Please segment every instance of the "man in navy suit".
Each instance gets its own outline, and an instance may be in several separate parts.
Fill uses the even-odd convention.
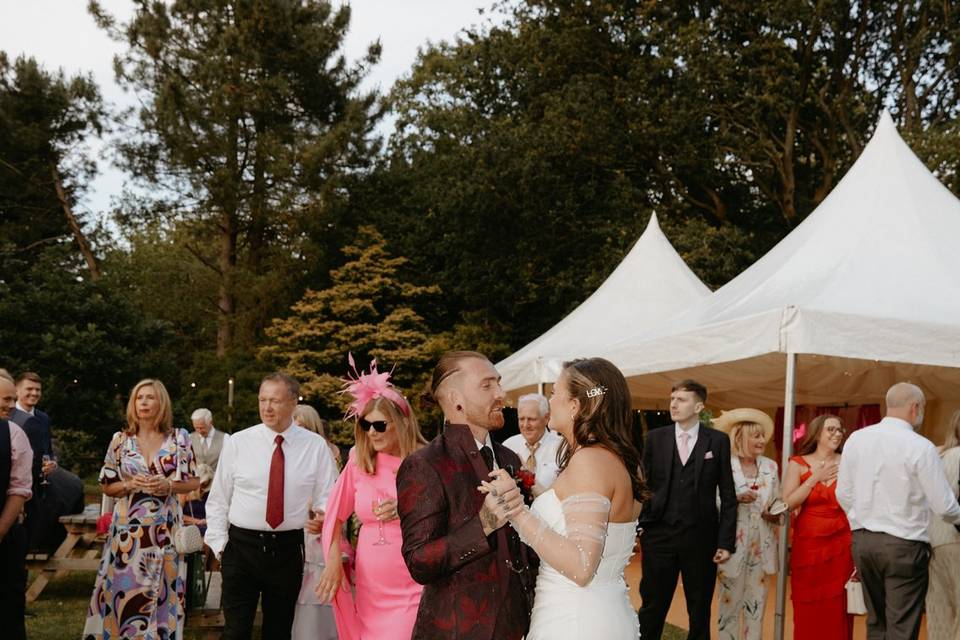
[[[652,498],[641,514],[642,577],[640,587],[642,605],[638,614],[641,638],[660,638],[679,575],[682,579],[689,617],[689,640],[705,640],[710,638],[710,615],[718,564],[727,561],[735,550],[737,503],[731,467],[731,446],[726,434],[699,424],[699,414],[703,410],[707,395],[706,388],[691,379],[674,384],[671,395],[670,410],[674,425],[652,430],[647,435],[643,457],[643,464]],[[719,511],[717,505],[718,492],[720,500]]]
[[[25,527],[27,531],[31,549],[35,548],[37,540],[41,534],[38,517],[38,510],[44,498],[45,485],[41,484],[44,476],[53,472],[57,468],[57,464],[53,459],[52,437],[49,415],[36,408],[42,396],[42,380],[37,373],[30,371],[19,373],[15,381],[17,397],[16,405],[10,415],[9,420],[21,427],[28,437],[33,453],[33,463],[32,467],[33,483],[32,489],[33,497],[25,506]],[[52,459],[46,462],[42,461],[45,455]]]

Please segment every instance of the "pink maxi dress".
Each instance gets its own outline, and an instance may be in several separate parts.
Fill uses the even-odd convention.
[[[381,453],[376,454],[376,474],[370,475],[358,469],[353,449],[329,499],[322,535],[324,558],[335,535],[342,535],[335,525],[337,520],[346,522],[354,512],[362,524],[351,571],[345,571],[345,577],[352,577],[354,593],[341,588],[332,604],[340,640],[410,640],[423,587],[412,579],[401,555],[402,536],[399,518],[384,524],[384,538],[389,544],[378,546],[374,544],[379,538],[378,522],[371,509],[379,492],[396,500],[396,475],[401,458]],[[348,550],[347,541],[341,540],[341,550]]]

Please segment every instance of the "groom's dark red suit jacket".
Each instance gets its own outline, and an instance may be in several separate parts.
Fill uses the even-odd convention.
[[[417,639],[502,640],[520,639],[528,628],[530,612],[525,591],[530,592],[533,579],[527,563],[527,550],[509,524],[488,537],[484,535],[478,515],[484,498],[476,489],[488,472],[473,435],[466,425],[448,425],[430,444],[405,458],[397,474],[398,506],[403,536],[402,553],[413,580],[425,585],[412,638]],[[494,451],[498,465],[503,468],[520,469],[520,460],[512,451],[494,443]]]

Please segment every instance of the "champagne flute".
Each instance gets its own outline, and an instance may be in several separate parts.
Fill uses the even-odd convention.
[[[42,457],[42,461],[44,465],[45,465],[53,461],[55,457],[49,454],[44,454]],[[43,479],[42,477],[41,485],[48,485],[50,484],[47,478],[47,474],[44,472],[42,472]]]
[[[388,500],[392,499],[382,490],[377,490],[375,499],[373,500],[372,507],[375,514],[379,514],[379,510]],[[378,523],[379,539],[372,545],[377,546],[389,545],[390,543],[384,538],[384,521],[378,517]]]

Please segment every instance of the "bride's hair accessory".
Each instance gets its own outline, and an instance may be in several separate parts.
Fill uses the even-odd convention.
[[[394,403],[406,417],[410,417],[410,406],[403,396],[390,381],[392,372],[378,372],[376,360],[371,361],[369,371],[361,373],[357,371],[352,353],[348,353],[348,362],[352,370],[344,380],[344,388],[339,392],[353,395],[353,401],[349,404],[345,419],[360,417],[364,409],[369,402],[377,398],[384,398]]]
[[[598,397],[603,395],[607,392],[607,388],[601,385],[590,388],[586,392],[587,399],[588,398]]]

